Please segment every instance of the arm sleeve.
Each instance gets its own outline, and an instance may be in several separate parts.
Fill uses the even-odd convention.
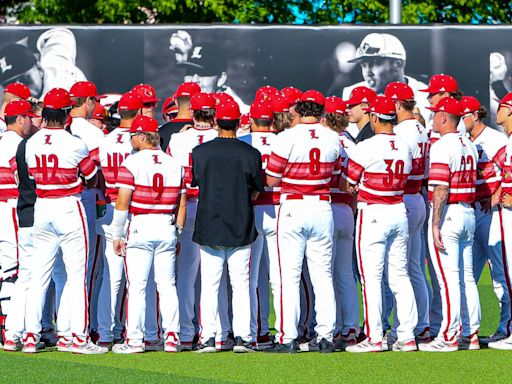
[[[429,180],[428,182],[429,186],[440,185],[449,186],[450,182],[450,162],[449,153],[443,152],[441,148],[435,143],[432,147],[430,153],[430,167]]]
[[[271,148],[271,154],[268,160],[267,164],[266,173],[270,176],[278,178],[281,178],[288,163],[289,156],[293,145],[292,142],[285,133],[281,133],[272,141]]]

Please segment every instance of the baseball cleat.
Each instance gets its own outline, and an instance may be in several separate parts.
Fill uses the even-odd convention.
[[[181,351],[181,347],[179,338],[177,337],[175,333],[171,332],[169,332],[165,340],[164,347],[164,351],[167,352],[177,352]]]
[[[504,334],[500,332],[497,332],[488,337],[482,338],[479,341],[481,345],[487,345],[492,342],[497,342],[503,340],[507,338],[507,335]]]
[[[346,352],[357,353],[378,352],[382,352],[383,348],[383,343],[381,342],[372,342],[368,340],[368,338],[352,346],[349,346],[345,348]]]
[[[232,337],[228,336],[228,337],[226,340],[222,341],[217,341],[215,342],[215,346],[217,351],[231,351],[235,345],[235,341]]]
[[[44,349],[44,343],[41,343],[36,335],[32,333],[28,333],[23,341],[24,346],[23,344],[22,352],[27,353],[35,353],[43,349]]]
[[[60,339],[59,340],[56,345],[57,347],[57,351],[62,352],[71,352],[71,349],[73,344],[73,340],[62,336],[58,338]]]
[[[19,338],[15,338],[17,339],[6,339],[3,344],[3,350],[7,352],[13,352],[22,350],[23,346],[23,344]]]
[[[316,339],[311,340],[311,341],[299,344],[299,347],[300,351],[305,352],[317,352],[321,349],[319,349],[319,344]]]
[[[240,336],[236,336],[235,339],[235,344],[233,348],[233,352],[236,353],[240,353],[257,352],[252,348],[252,344],[253,343],[244,341]]]
[[[428,328],[425,329],[425,330],[416,336],[416,340],[417,344],[428,343],[432,341],[433,339],[431,336]]]
[[[293,341],[289,343],[283,344],[276,343],[271,347],[264,350],[263,351],[263,352],[272,353],[288,353],[292,354],[296,353],[300,351],[299,346],[299,345],[296,340],[293,340]]]
[[[458,341],[458,349],[461,350],[479,350],[480,348],[479,340],[477,335],[476,333],[468,337],[462,336],[461,336]]]
[[[440,339],[436,339],[429,343],[419,344],[419,350],[425,352],[453,352],[458,351],[458,341],[445,341]]]
[[[272,347],[273,343],[272,339],[269,334],[265,334],[267,335],[262,335],[258,336],[256,342],[253,342],[253,348],[254,348],[258,351],[259,351]]]
[[[510,337],[496,341],[488,343],[488,348],[498,350],[512,350],[512,336],[508,336]]]
[[[159,340],[146,340],[144,341],[145,347],[145,351],[163,351],[164,349],[164,344],[163,340]]]
[[[95,344],[91,340],[82,341],[75,337],[76,341],[73,344],[71,348],[71,352],[75,354],[93,355],[94,354],[104,354],[108,352],[108,348],[102,347]]]
[[[57,335],[53,329],[49,328],[50,329],[43,329],[42,333],[41,334],[40,341],[44,343],[46,347],[54,347],[58,344],[59,339]]]
[[[180,351],[191,351],[195,350],[194,346],[192,341],[187,342],[181,341]]]
[[[130,354],[143,353],[145,350],[145,344],[138,345],[136,346],[128,344],[128,342],[126,342],[122,344],[117,344],[113,345],[112,350],[113,353],[120,354]]]
[[[409,352],[416,351],[418,350],[417,345],[414,339],[404,341],[400,342],[401,341],[396,341],[392,346],[392,351],[397,352]]]
[[[211,338],[207,340],[207,342],[198,346],[198,349],[194,352],[199,353],[210,353],[217,352],[216,346],[215,339],[216,338],[212,337]]]
[[[319,352],[322,353],[332,353],[334,352],[334,348],[333,343],[323,338],[322,339],[319,344]]]
[[[343,335],[341,332],[336,335],[333,339],[333,346],[335,351],[344,351],[348,346],[352,346],[356,344],[357,344],[356,331],[355,329],[350,329],[347,334]]]
[[[112,350],[112,348],[114,344],[113,342],[107,342],[99,341],[95,344],[98,346],[103,348],[107,348],[108,350]]]

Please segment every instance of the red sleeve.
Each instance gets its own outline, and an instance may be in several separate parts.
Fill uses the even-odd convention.
[[[502,170],[504,165],[506,157],[506,146],[503,146],[498,150],[496,154],[493,158],[493,162],[498,165],[498,167]]]
[[[90,156],[89,154],[88,156],[82,159],[79,164],[79,168],[83,174],[86,180],[93,178],[97,171],[97,168]]]
[[[343,159],[341,156],[339,156],[335,163],[334,168],[332,174],[335,175],[340,175],[342,171]]]
[[[288,162],[288,160],[278,155],[274,152],[272,152],[268,160],[267,167],[265,171],[270,176],[278,178],[281,178]]]
[[[364,171],[364,168],[360,165],[351,159],[349,159],[348,162],[347,166],[344,170],[343,176],[348,182],[352,184],[356,184],[359,182]]]
[[[9,163],[11,168],[13,172],[17,172],[17,165],[16,158],[14,155],[14,157],[10,159]]]
[[[432,163],[430,167],[429,182],[430,185],[449,185],[450,181],[450,169],[448,165],[444,163]]]
[[[89,155],[91,159],[97,166],[100,165],[99,152],[99,148],[94,148],[96,149],[92,149],[89,153]]]
[[[135,188],[135,183],[133,174],[124,166],[121,166],[118,171],[118,175],[116,183],[116,188],[125,187],[123,188],[128,188],[134,190]]]

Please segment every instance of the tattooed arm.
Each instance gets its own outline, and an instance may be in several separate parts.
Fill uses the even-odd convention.
[[[436,185],[434,188],[432,202],[433,207],[432,208],[432,228],[434,245],[440,250],[443,251],[445,250],[440,231],[441,219],[446,205],[448,201],[449,191],[449,187],[442,185]]]

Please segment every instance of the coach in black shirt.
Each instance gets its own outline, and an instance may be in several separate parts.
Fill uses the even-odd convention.
[[[199,352],[215,352],[215,339],[217,326],[218,298],[219,285],[225,263],[227,263],[233,294],[233,330],[235,337],[234,352],[252,352],[250,328],[249,265],[251,253],[251,244],[257,237],[252,202],[263,189],[261,154],[250,145],[237,139],[236,132],[239,124],[240,112],[237,103],[228,103],[217,105],[216,122],[219,132],[218,138],[196,147],[192,154],[192,186],[199,187],[198,203],[193,241],[200,245],[201,265],[201,322],[202,328]]]

